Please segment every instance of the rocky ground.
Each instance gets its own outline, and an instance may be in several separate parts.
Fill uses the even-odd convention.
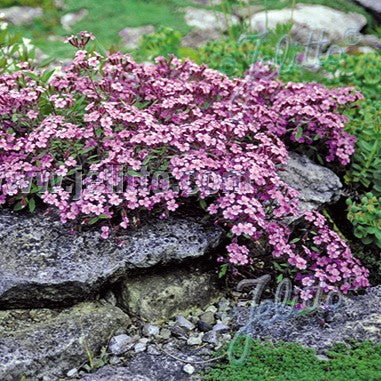
[[[222,251],[223,229],[209,225],[195,217],[175,217],[165,221],[145,220],[139,228],[119,236],[117,240],[103,240],[98,231],[90,230],[76,233],[70,226],[62,226],[53,214],[30,216],[4,211],[0,214],[0,337],[0,379],[6,381],[25,379],[50,381],[70,379],[97,380],[190,380],[213,361],[214,353],[233,337],[243,326],[253,337],[295,340],[323,350],[335,340],[340,340],[346,337],[379,339],[380,305],[380,290],[346,303],[343,310],[329,320],[316,313],[305,319],[288,314],[278,319],[279,310],[272,317],[270,308],[265,317],[260,316],[247,325],[251,296],[235,292],[229,293],[220,286],[215,269],[208,267]],[[338,178],[328,169],[315,164],[305,157],[291,153],[288,165],[281,170],[283,179],[301,192],[302,208],[313,209],[338,199],[341,193],[341,184]]]

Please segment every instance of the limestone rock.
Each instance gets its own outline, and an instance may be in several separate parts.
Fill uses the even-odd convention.
[[[122,247],[111,239],[103,240],[98,231],[90,231],[72,234],[69,227],[63,225],[56,218],[37,215],[31,217],[2,210],[0,214],[0,274],[0,308],[19,307],[37,307],[70,305],[94,295],[101,287],[121,279],[126,274],[127,270],[147,268],[160,264],[179,262],[187,258],[198,258],[218,244],[222,234],[222,230],[203,225],[195,220],[174,218],[163,221],[149,221],[136,230],[131,230],[119,237],[126,243]],[[206,280],[206,278],[201,278],[201,284]]]
[[[199,47],[209,40],[214,40],[220,38],[223,33],[231,26],[239,23],[238,17],[231,15],[226,16],[221,12],[217,12],[209,10],[188,7],[184,9],[184,17],[187,24],[192,27],[192,31],[185,37],[182,43],[185,46]]]
[[[213,274],[194,270],[177,269],[157,274],[153,274],[143,275],[132,278],[126,279],[122,284],[121,296],[118,304],[124,309],[135,315],[148,321],[157,321],[166,319],[173,316],[177,313],[188,309],[195,306],[202,307],[208,304],[213,297],[217,295],[218,291],[215,278]]]
[[[86,9],[81,9],[76,12],[68,13],[63,16],[62,16],[60,21],[62,26],[66,31],[70,31],[75,24],[79,22],[88,15],[88,10]]]
[[[0,9],[0,13],[1,17],[0,18],[14,25],[31,25],[35,18],[43,17],[43,12],[42,8],[36,7],[29,7],[13,6],[13,7],[2,9]]]
[[[367,22],[365,16],[354,12],[347,13],[321,5],[307,4],[297,4],[294,11],[290,8],[275,10],[265,11],[254,14],[251,19],[251,24],[254,29],[262,33],[266,31],[266,24],[270,29],[274,29],[277,24],[284,24],[289,22],[293,19],[292,37],[297,41],[305,44],[310,42],[310,37],[314,42],[319,41],[326,40],[326,45],[338,42],[348,37],[348,35],[358,34]]]
[[[115,355],[120,355],[128,351],[133,345],[133,339],[132,337],[127,335],[128,334],[122,334],[120,335],[114,336],[110,341],[108,348],[109,352]]]
[[[308,158],[293,152],[289,152],[289,159],[285,170],[279,171],[279,174],[283,181],[295,189],[300,192],[300,203],[299,203],[301,210],[310,210],[317,209],[323,205],[323,204],[335,202],[340,197],[342,185],[339,178],[329,169],[314,163]]]
[[[379,0],[355,0],[358,4],[365,8],[369,13],[371,13],[374,18],[380,23],[381,21],[381,1]]]
[[[154,26],[150,25],[145,25],[147,26],[137,27],[132,27],[124,28],[119,34],[124,42],[124,46],[128,49],[134,49],[138,47],[141,40],[144,35],[153,33],[156,31],[155,30]]]
[[[96,356],[112,335],[121,330],[126,330],[130,323],[129,317],[118,308],[110,306],[105,307],[92,303],[83,303],[69,309],[59,310],[38,309],[34,310],[16,310],[0,311],[0,380],[5,381],[19,380],[24,375],[27,381],[36,380],[43,377],[53,380],[65,374],[71,369],[79,366],[88,360],[88,352]]]

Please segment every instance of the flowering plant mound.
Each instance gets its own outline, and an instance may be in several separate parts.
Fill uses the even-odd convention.
[[[236,266],[253,263],[245,241],[269,242],[274,257],[282,258],[299,271],[297,277],[303,285],[319,284],[327,291],[339,288],[344,291],[368,285],[366,269],[354,258],[343,240],[328,228],[323,217],[317,213],[307,213],[306,218],[314,227],[299,244],[290,242],[290,228],[283,223],[287,217],[298,215],[298,193],[279,178],[277,167],[287,161],[287,149],[282,140],[311,144],[318,139],[327,149],[327,159],[346,164],[353,152],[354,138],[343,131],[344,118],[340,113],[341,107],[357,100],[361,96],[351,88],[330,90],[318,84],[284,84],[268,73],[269,67],[258,65],[244,79],[231,79],[217,71],[172,57],[168,60],[159,57],[153,65],[136,64],[130,56],[117,53],[105,57],[82,49],[92,36],[83,32],[79,38],[73,37],[68,41],[79,48],[71,65],[59,73],[37,74],[29,69],[27,63],[20,64],[21,70],[14,73],[0,76],[0,171],[1,175],[0,204],[15,204],[16,210],[27,206],[33,211],[37,196],[46,204],[57,208],[62,222],[73,220],[83,224],[100,223],[103,238],[107,238],[110,230],[127,229],[135,212],[140,210],[159,211],[163,218],[177,209],[184,198],[198,197],[203,207],[219,222],[231,230],[232,242],[227,248],[230,262]],[[81,187],[73,193],[73,185],[79,178]]]

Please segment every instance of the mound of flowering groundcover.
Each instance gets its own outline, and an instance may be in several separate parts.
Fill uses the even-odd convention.
[[[287,217],[298,215],[298,193],[279,178],[277,166],[286,163],[288,155],[285,143],[318,144],[326,153],[326,160],[347,164],[354,150],[355,139],[343,131],[345,120],[340,110],[361,97],[351,88],[328,89],[319,84],[283,83],[270,74],[268,65],[257,65],[244,79],[230,79],[221,73],[188,61],[158,58],[155,65],[136,64],[130,56],[117,53],[103,57],[95,52],[82,51],[91,35],[82,32],[80,39],[72,37],[70,42],[79,48],[71,65],[58,74],[32,72],[26,63],[20,64],[20,71],[0,76],[0,172],[1,176],[0,203],[12,206],[17,210],[27,207],[33,212],[38,197],[47,205],[56,207],[63,223],[71,220],[83,224],[98,224],[105,239],[112,230],[127,229],[133,216],[140,210],[159,212],[163,218],[177,209],[185,198],[193,197],[222,225],[230,229],[231,242],[228,246],[228,261],[236,266],[253,264],[249,246],[269,244],[273,256],[287,262],[296,272],[296,279],[304,286],[320,285],[325,291],[340,289],[344,292],[368,285],[367,272],[352,255],[344,240],[328,227],[324,218],[318,212],[306,212],[304,219],[308,227],[302,238],[290,240],[291,232],[284,222]],[[312,290],[303,293],[304,300],[312,297]]]

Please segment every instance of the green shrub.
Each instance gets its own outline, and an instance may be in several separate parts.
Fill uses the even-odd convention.
[[[355,203],[349,199],[347,201],[348,207],[348,218],[354,226],[354,235],[358,238],[365,244],[375,244],[381,249],[381,197],[377,198],[374,194],[368,191],[361,199],[361,203]]]
[[[43,0],[0,0],[0,8],[4,8],[14,6],[29,6],[34,7],[43,6],[43,4],[47,1]]]
[[[358,108],[348,110],[347,115],[350,121],[346,128],[348,132],[355,135],[358,140],[355,156],[345,178],[348,183],[358,184],[357,188],[368,190],[372,190],[381,196],[381,102],[380,98],[381,90],[381,57],[380,53],[376,52],[362,55],[333,55],[322,61],[322,69],[329,75],[324,80],[326,84],[334,86],[354,86],[364,95],[365,99]]]
[[[171,54],[178,56],[182,38],[181,32],[173,30],[172,28],[166,27],[161,27],[155,32],[144,36],[137,50],[135,55],[138,60],[143,61],[151,61],[158,56],[162,56],[166,57]]]
[[[25,40],[19,34],[15,35],[11,33],[6,29],[0,31],[0,74],[7,72],[13,72],[19,68],[15,65],[19,62],[26,62],[34,58],[34,49],[33,49],[25,44]]]
[[[262,343],[251,339],[251,349],[244,365],[240,366],[225,361],[216,364],[203,375],[203,380],[216,381],[268,381],[272,380],[281,381],[346,381],[351,380],[355,381],[368,380],[376,381],[381,379],[381,343],[375,345],[370,342],[354,343],[350,345],[339,344],[327,353],[328,360],[320,360],[314,350],[304,347],[299,344],[279,342],[275,344],[269,343]],[[242,343],[238,346],[236,355],[240,356],[243,351]]]

